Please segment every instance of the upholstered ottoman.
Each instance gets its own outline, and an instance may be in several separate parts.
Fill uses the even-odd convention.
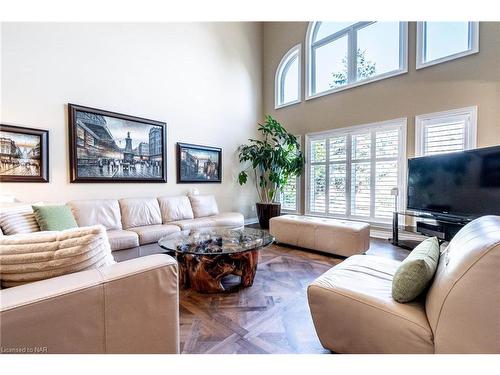
[[[284,216],[275,217],[270,220],[270,232],[275,238],[277,242],[334,254],[347,257],[356,254],[364,253],[369,247],[370,225],[366,223],[343,220],[294,215],[282,215]]]

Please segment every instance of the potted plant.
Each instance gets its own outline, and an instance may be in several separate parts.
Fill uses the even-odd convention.
[[[247,167],[237,175],[240,186],[248,182],[248,170],[253,170],[255,186],[260,200],[256,204],[258,217],[261,228],[269,229],[269,222],[270,218],[281,215],[281,204],[275,201],[279,192],[283,190],[289,178],[300,176],[303,170],[305,160],[296,136],[290,133],[275,119],[268,115],[264,124],[259,124],[259,130],[263,139],[249,139],[249,144],[240,146],[238,150],[240,163],[248,163]]]

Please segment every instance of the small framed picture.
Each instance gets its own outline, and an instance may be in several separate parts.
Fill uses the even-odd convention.
[[[182,143],[177,143],[177,183],[222,183],[222,149],[215,147],[197,145]]]
[[[166,123],[158,121],[92,108],[68,104],[69,118],[70,170],[71,182],[167,182],[166,165]]]
[[[49,134],[47,130],[36,129],[24,127],[0,124],[0,182],[49,182],[49,177],[48,173],[49,165]]]

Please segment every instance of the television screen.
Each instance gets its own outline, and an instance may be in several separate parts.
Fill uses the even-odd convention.
[[[431,156],[413,158],[408,161],[408,196],[407,205],[408,209],[460,216],[475,217],[490,214],[500,215],[500,146]]]

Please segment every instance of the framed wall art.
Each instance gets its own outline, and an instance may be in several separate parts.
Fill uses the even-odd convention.
[[[45,130],[16,126],[0,124],[0,182],[49,182],[49,177],[48,173],[49,165],[49,132]]]
[[[197,145],[182,143],[177,143],[177,183],[221,183],[222,179],[222,149],[215,147]]]
[[[70,172],[71,182],[167,182],[167,172],[166,147],[167,128],[166,123],[123,114],[71,104],[68,104],[69,118]]]

